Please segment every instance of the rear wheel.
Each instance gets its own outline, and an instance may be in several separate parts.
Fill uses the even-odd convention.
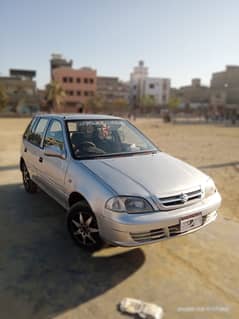
[[[78,202],[71,207],[68,214],[67,219],[67,223],[68,229],[72,237],[76,244],[85,249],[92,251],[98,250],[102,247],[104,243],[99,234],[98,224],[95,216],[91,210],[88,205],[83,202]]]
[[[32,180],[30,177],[30,175],[25,164],[26,163],[23,163],[22,168],[22,173],[23,183],[25,190],[29,193],[36,193],[37,191],[37,186]]]

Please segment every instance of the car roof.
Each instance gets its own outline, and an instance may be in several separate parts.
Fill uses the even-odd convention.
[[[77,114],[61,113],[52,114],[44,113],[40,113],[36,114],[36,117],[41,117],[56,118],[66,120],[99,120],[122,119],[119,117],[117,117],[109,115],[89,114],[83,114],[75,113]]]

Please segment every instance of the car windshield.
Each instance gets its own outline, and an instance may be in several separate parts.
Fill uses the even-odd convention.
[[[73,120],[67,121],[67,125],[69,138],[73,152],[75,158],[80,159],[101,157],[124,156],[138,154],[153,153],[159,150],[141,133],[132,125],[128,121],[115,119],[113,120]]]

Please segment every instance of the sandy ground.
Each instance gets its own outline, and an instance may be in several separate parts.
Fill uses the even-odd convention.
[[[193,234],[136,249],[108,248],[92,255],[82,252],[70,240],[65,227],[65,211],[46,195],[41,192],[32,196],[25,193],[21,184],[21,176],[18,169],[19,149],[21,135],[29,119],[0,119],[0,296],[0,318],[6,319],[79,318],[128,318],[116,311],[116,305],[123,297],[128,296],[159,304],[165,309],[165,319],[184,318],[188,319],[239,318],[239,207],[239,128],[230,128],[208,125],[179,125],[163,124],[158,120],[139,120],[135,123],[163,150],[184,160],[200,168],[215,179],[217,186],[223,197],[223,201],[219,217],[216,222]]]

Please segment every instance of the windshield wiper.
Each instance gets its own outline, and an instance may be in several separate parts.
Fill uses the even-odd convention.
[[[80,156],[76,158],[80,160],[93,159],[101,158],[118,157],[124,157],[138,155],[155,154],[159,151],[157,150],[147,150],[143,151],[136,152],[118,153],[104,154],[100,154],[89,156]]]

